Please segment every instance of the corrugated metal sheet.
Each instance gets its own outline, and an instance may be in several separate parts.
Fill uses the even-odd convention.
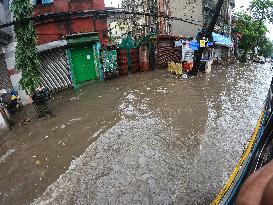
[[[54,49],[46,51],[40,53],[40,57],[42,62],[42,66],[41,73],[42,77],[41,82],[42,86],[47,87],[50,91],[55,92],[71,87],[72,87],[72,84],[70,70],[65,49],[63,48],[57,48],[59,49]]]
[[[7,68],[4,55],[0,55],[0,89],[4,89],[8,90],[12,89],[12,85],[10,79],[10,77],[9,77]]]

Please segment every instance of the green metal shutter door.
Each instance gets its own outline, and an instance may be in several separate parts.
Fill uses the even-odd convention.
[[[75,73],[76,83],[79,84],[88,81],[97,79],[97,76],[95,67],[94,56],[93,48],[91,45],[90,47],[86,47],[82,48],[83,47],[77,47],[71,48],[71,56],[73,65],[74,75]]]

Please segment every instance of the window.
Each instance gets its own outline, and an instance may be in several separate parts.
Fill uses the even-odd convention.
[[[32,4],[35,5],[39,5],[53,3],[53,0],[32,0]]]

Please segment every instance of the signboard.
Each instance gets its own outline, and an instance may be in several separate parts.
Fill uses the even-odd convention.
[[[205,48],[206,46],[206,41],[204,40],[200,40],[200,46],[201,48]]]

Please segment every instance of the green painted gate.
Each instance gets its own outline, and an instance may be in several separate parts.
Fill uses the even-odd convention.
[[[97,79],[96,69],[94,60],[94,56],[93,45],[91,46],[80,47],[78,46],[72,47],[70,50],[71,54],[71,58],[73,66],[74,73],[76,84],[80,84],[84,82]]]
[[[78,88],[78,87],[85,82],[98,79],[100,76],[99,70],[100,66],[99,55],[99,40],[100,40],[98,32],[93,32],[89,33],[80,33],[67,36],[67,42],[68,48],[67,52],[70,66],[71,70],[71,80],[72,78],[74,88]]]

